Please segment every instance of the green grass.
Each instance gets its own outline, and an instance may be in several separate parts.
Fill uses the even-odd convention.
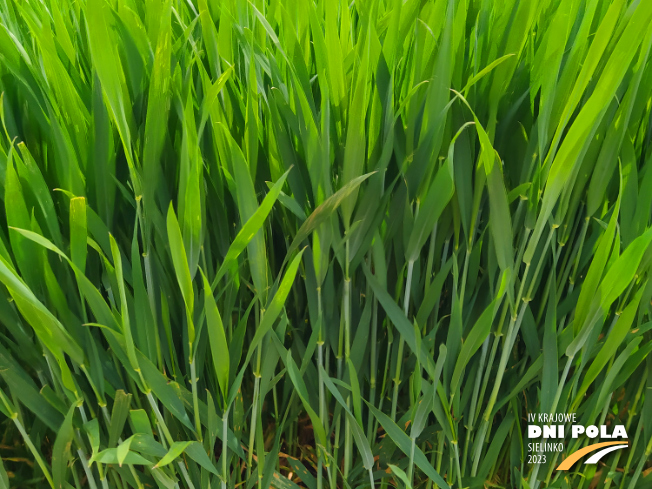
[[[362,488],[652,488],[651,228],[652,182],[652,2],[645,0],[359,0],[0,0],[0,193],[4,211],[0,219],[0,487],[106,488]],[[546,464],[527,464],[526,413],[575,412],[581,424],[625,424],[631,447],[565,473],[554,471],[563,458],[549,455]],[[567,453],[593,441],[567,439]]]

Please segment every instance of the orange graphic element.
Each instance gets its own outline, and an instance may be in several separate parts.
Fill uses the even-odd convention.
[[[576,462],[585,455],[592,452],[604,447],[615,445],[623,445],[628,444],[628,442],[622,441],[617,441],[613,442],[604,442],[590,445],[583,448],[574,452],[567,457],[555,470],[562,471],[569,470],[575,462]]]

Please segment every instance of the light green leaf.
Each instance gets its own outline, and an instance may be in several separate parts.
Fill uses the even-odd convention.
[[[204,284],[205,310],[212,359],[220,388],[224,399],[228,399],[228,391],[230,356],[222,320],[209,283],[202,271],[202,276]]]

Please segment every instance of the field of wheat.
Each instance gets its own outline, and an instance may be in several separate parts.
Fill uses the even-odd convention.
[[[652,123],[652,0],[0,0],[0,488],[107,489],[395,488],[652,489]],[[578,463],[567,471],[555,470],[568,454],[598,440],[566,437],[564,450],[532,463],[527,428],[529,415],[573,413],[580,425],[624,426],[629,446],[590,464]]]

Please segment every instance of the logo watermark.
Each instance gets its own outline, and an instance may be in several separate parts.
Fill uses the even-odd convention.
[[[610,426],[606,425],[588,425],[578,424],[575,413],[534,414],[528,413],[527,435],[528,439],[528,463],[542,464],[547,462],[548,453],[566,453],[566,438],[573,440],[582,438],[606,440],[611,441],[601,441],[566,454],[564,460],[557,466],[556,470],[561,471],[569,470],[574,464],[587,455],[593,454],[584,461],[585,464],[595,464],[607,454],[620,449],[628,447],[628,437],[625,427],[621,425]]]

